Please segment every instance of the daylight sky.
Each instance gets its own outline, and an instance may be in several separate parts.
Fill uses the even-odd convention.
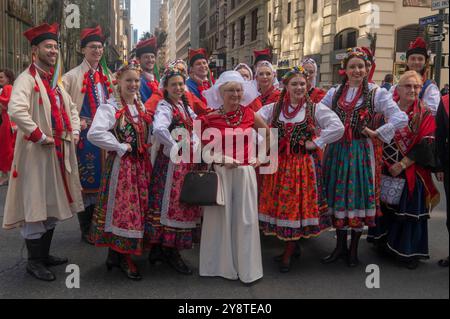
[[[149,31],[150,27],[150,1],[146,0],[131,0],[131,21],[134,29],[138,29],[138,37],[140,38],[143,32]]]

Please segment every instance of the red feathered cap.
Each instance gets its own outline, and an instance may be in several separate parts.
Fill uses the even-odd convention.
[[[258,62],[263,61],[267,61],[271,63],[272,63],[272,53],[270,49],[265,49],[263,50],[255,50],[254,53],[255,60],[254,64],[256,65]]]
[[[49,39],[53,40],[58,41],[59,24],[56,23],[51,25],[50,25],[46,23],[43,24],[38,26],[30,29],[24,32],[24,35],[32,45],[37,45],[42,42]]]
[[[411,42],[408,50],[406,55],[407,59],[408,59],[410,55],[415,54],[419,54],[424,55],[427,60],[429,57],[428,52],[427,45],[425,41],[422,37],[417,37],[414,42]]]
[[[81,48],[82,48],[86,47],[89,42],[101,42],[102,44],[105,42],[105,38],[103,34],[102,30],[100,26],[98,26],[94,28],[86,28],[81,31],[81,36],[80,34],[81,42]]]
[[[191,67],[192,67],[195,62],[200,59],[203,59],[208,60],[208,55],[205,49],[201,48],[196,50],[190,49],[189,52],[189,63]]]
[[[143,54],[148,53],[152,53],[156,55],[157,53],[157,38],[153,37],[146,40],[141,41],[137,44],[136,49],[136,55],[139,59]]]

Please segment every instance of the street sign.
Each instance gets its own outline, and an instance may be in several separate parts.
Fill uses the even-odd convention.
[[[440,34],[440,35],[430,37],[429,40],[430,38],[430,42],[440,42],[445,41],[445,36],[444,34]]]
[[[448,21],[448,17],[446,20],[446,15],[444,14],[436,14],[438,15],[434,15],[425,17],[419,19],[419,24],[422,26],[424,26],[432,24],[436,24],[442,21]]]
[[[444,9],[449,7],[449,0],[432,0],[431,10],[433,11],[438,10]]]

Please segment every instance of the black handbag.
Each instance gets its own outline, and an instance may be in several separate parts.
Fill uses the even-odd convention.
[[[180,202],[188,205],[205,206],[224,206],[225,204],[222,183],[220,177],[214,170],[214,165],[212,165],[210,170],[189,172],[185,177],[180,197]]]

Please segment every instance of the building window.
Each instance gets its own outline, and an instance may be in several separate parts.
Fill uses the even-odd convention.
[[[318,0],[313,0],[313,5],[312,12],[313,14],[317,13],[318,7]]]
[[[345,29],[339,33],[335,36],[334,49],[337,50],[341,50],[349,48],[352,48],[357,46],[357,39],[359,35],[359,31],[355,29]]]
[[[269,13],[268,20],[268,32],[271,32],[272,30],[272,13]]]
[[[251,41],[253,41],[257,40],[258,30],[258,9],[255,9],[252,13],[252,26]]]
[[[405,52],[408,50],[410,43],[414,41],[417,37],[422,36],[420,37],[425,37],[425,32],[424,28],[416,24],[412,24],[414,25],[409,25],[399,29],[396,32],[396,52]],[[433,43],[429,45],[429,49],[432,53],[436,53],[437,45]]]
[[[236,44],[236,32],[235,23],[232,23],[231,26],[231,45],[232,49],[234,49]]]
[[[359,8],[359,0],[339,0],[339,15],[343,15],[349,12],[360,9]]]
[[[245,44],[245,17],[242,17],[240,20],[240,44],[241,46]]]
[[[288,3],[287,14],[287,24],[290,24],[291,22],[292,6],[291,2]]]
[[[230,6],[232,11],[234,9],[236,5],[236,1],[235,0],[231,0],[231,5]]]
[[[207,27],[206,22],[204,23],[200,26],[199,33],[199,35],[200,39],[204,39],[206,36],[206,29]]]

